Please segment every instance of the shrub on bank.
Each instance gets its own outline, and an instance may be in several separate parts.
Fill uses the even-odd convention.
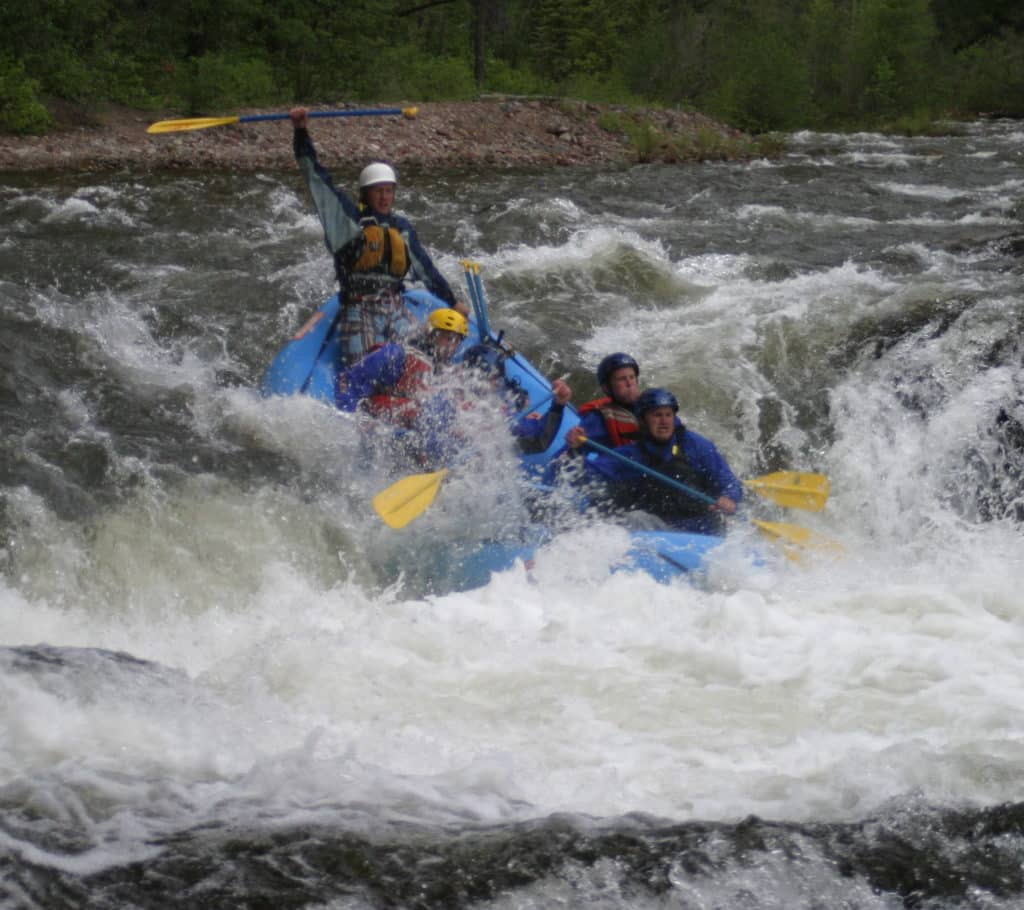
[[[52,125],[52,120],[47,110],[38,97],[39,85],[37,81],[28,77],[21,63],[5,59],[0,59],[0,124],[8,131],[18,134],[42,134]]]

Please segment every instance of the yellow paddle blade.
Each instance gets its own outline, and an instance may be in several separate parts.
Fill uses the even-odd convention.
[[[229,116],[231,117],[207,118],[198,118],[160,121],[152,124],[147,129],[147,133],[153,134],[204,129],[217,126],[228,125],[240,122],[240,116]]]
[[[449,470],[443,469],[437,472],[409,476],[401,479],[376,495],[373,500],[373,507],[377,513],[388,526],[397,529],[403,528],[420,515],[430,506],[438,494],[441,485]]]
[[[787,471],[781,471],[744,481],[744,486],[784,507],[820,511],[825,508],[830,492],[830,484],[827,476],[822,474]]]
[[[763,532],[772,537],[801,546],[806,546],[812,537],[812,533],[809,529],[788,523],[770,522],[754,519],[750,521]]]
[[[787,523],[773,522],[751,519],[751,523],[768,536],[782,542],[786,545],[786,555],[791,559],[799,559],[800,551],[806,549],[826,550],[837,554],[844,549],[839,542],[816,534],[807,528]]]

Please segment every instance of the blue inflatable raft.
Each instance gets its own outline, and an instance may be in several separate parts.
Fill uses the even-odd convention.
[[[691,576],[707,568],[707,560],[710,554],[724,542],[722,537],[667,530],[661,531],[636,530],[629,533],[630,546],[621,559],[609,566],[609,572],[642,572],[660,583],[668,583],[684,576]],[[498,542],[488,542],[461,558],[456,575],[460,580],[460,590],[469,590],[487,585],[493,574],[511,569],[518,561],[530,567],[535,559],[540,546]],[[752,553],[752,563],[760,563],[760,558]]]
[[[300,328],[275,357],[264,376],[260,390],[266,396],[308,395],[333,406],[338,375],[339,345],[337,326],[340,303],[335,294]],[[662,583],[701,570],[708,554],[722,543],[721,537],[670,531],[633,531],[628,553],[611,571],[641,571]],[[551,407],[551,383],[524,357],[512,349],[490,330],[478,274],[475,286],[467,274],[476,314],[470,320],[470,332],[455,359],[459,360],[468,349],[482,342],[502,349],[505,379],[518,384],[528,397],[527,407],[543,416]],[[519,560],[528,563],[533,559],[537,547],[514,543],[486,542],[467,548],[456,575],[457,588],[467,590],[487,584],[493,572],[508,570]],[[560,428],[545,451],[520,455],[524,468],[537,477],[564,447],[565,434],[580,420],[572,406],[565,407]],[[421,324],[434,309],[448,305],[425,290],[411,290],[404,293],[405,305]],[[541,534],[531,534],[535,541]]]

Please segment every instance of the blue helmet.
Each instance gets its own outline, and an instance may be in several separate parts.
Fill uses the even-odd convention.
[[[608,381],[612,373],[621,368],[631,367],[638,378],[640,369],[636,360],[628,354],[621,352],[617,352],[606,356],[599,364],[596,373],[599,385],[604,386]]]
[[[659,407],[667,406],[672,408],[673,412],[678,413],[679,409],[676,397],[668,390],[661,388],[653,388],[645,391],[641,394],[634,405],[633,410],[637,416],[642,417],[648,412]]]

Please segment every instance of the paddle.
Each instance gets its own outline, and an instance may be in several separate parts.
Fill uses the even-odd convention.
[[[743,481],[744,486],[784,507],[817,511],[824,509],[830,493],[830,482],[824,474],[788,471],[781,471]]]
[[[476,318],[481,341],[489,341],[491,333],[485,297],[480,276],[481,267],[479,263],[469,260],[462,260],[465,276]]]
[[[591,448],[620,460],[632,468],[676,489],[693,498],[711,505],[717,503],[713,497],[686,485],[597,442],[586,438],[583,443]],[[801,546],[806,546],[814,542],[812,532],[808,529],[787,523],[769,522],[754,519],[744,515],[736,515],[742,520],[748,521],[768,536]]]
[[[291,116],[287,113],[266,114],[209,118],[197,118],[159,121],[149,126],[146,132],[152,134],[197,130],[226,125],[287,119]],[[403,108],[335,110],[308,112],[308,118],[326,117],[354,117],[400,115],[411,119],[419,113],[416,107]]]
[[[449,472],[447,468],[435,472],[406,476],[376,495],[372,501],[375,511],[388,526],[395,529],[403,528],[424,512],[434,502],[442,483]]]

